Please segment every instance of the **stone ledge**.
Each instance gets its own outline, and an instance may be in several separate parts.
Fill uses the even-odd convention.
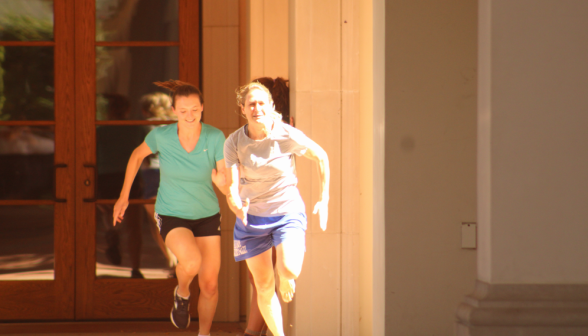
[[[588,328],[580,327],[468,327],[458,324],[456,332],[458,336],[535,336],[584,336],[588,335]]]
[[[557,284],[553,285],[549,284],[496,284],[492,285],[478,280],[473,293],[469,297],[490,302],[496,301],[567,301],[588,302],[588,284]]]
[[[588,335],[588,285],[491,285],[478,280],[474,293],[466,297],[457,309],[457,336],[463,336],[518,335]]]

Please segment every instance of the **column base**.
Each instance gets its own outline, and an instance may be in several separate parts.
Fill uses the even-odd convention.
[[[565,285],[489,284],[478,280],[473,294],[465,297],[464,302],[458,306],[456,336],[572,336],[588,336],[588,285]]]

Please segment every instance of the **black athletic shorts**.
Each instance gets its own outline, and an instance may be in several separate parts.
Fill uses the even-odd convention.
[[[155,213],[154,217],[159,228],[160,234],[164,241],[171,230],[180,227],[190,229],[193,233],[194,237],[217,236],[221,236],[221,215],[218,213],[210,217],[194,220],[186,219],[170,216],[162,215]]]

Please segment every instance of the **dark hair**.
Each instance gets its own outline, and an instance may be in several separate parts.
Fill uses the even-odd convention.
[[[160,87],[166,88],[172,91],[172,106],[175,108],[176,97],[187,97],[191,95],[197,95],[199,98],[201,104],[203,104],[203,97],[201,91],[193,85],[189,83],[184,82],[177,80],[173,80],[169,80],[164,82],[154,82],[154,84]]]
[[[261,78],[254,79],[253,82],[258,82],[263,85],[269,90],[273,100],[275,106],[275,110],[282,114],[282,120],[286,123],[290,123],[289,102],[289,80],[279,77],[274,79],[270,77],[259,77]]]
[[[119,94],[114,94],[108,93],[101,96],[107,100],[107,109],[108,119],[113,120],[124,120],[128,119],[130,111],[131,105],[128,99],[124,96]]]

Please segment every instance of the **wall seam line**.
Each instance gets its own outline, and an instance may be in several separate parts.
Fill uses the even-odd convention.
[[[344,120],[343,105],[343,86],[344,72],[343,59],[344,55],[343,44],[343,35],[344,33],[342,24],[343,20],[343,5],[346,0],[342,0],[340,3],[339,23],[340,31],[340,95],[340,118],[341,122],[340,131],[340,159],[342,163],[344,156],[343,145]],[[343,237],[344,227],[343,222],[345,219],[341,216],[340,251],[340,274],[339,279],[340,289],[339,293],[340,297],[340,304],[339,321],[340,329],[339,331],[342,336],[343,333],[343,313],[344,309],[343,282],[343,260],[344,254]],[[341,171],[340,174],[339,181],[341,188],[339,204],[340,202],[340,215],[342,215],[343,207],[344,184],[343,183],[343,171]],[[345,165],[341,165],[343,170]]]

